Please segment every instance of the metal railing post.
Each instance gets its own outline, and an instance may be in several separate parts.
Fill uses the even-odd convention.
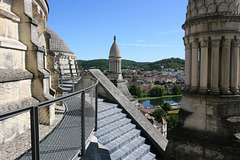
[[[95,99],[96,97],[95,102],[95,131],[94,129],[95,133],[97,131],[98,123],[98,88],[96,84],[95,93]]]
[[[81,108],[82,106],[81,111],[82,109],[81,116],[81,127],[82,141],[81,156],[84,156],[85,154],[86,147],[85,140],[85,91],[83,91],[81,95]]]
[[[61,85],[62,88],[63,86],[63,77],[61,73],[60,73]]]
[[[74,93],[74,84],[75,86],[74,80],[74,76],[72,76],[72,83],[73,89],[72,87],[73,91],[72,93]]]
[[[40,159],[39,142],[39,119],[38,110],[38,106],[34,106],[34,108],[33,106],[30,112],[31,120],[31,138],[32,154],[32,159],[34,160],[38,160]]]

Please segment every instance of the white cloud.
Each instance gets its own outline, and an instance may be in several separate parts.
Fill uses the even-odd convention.
[[[134,46],[147,47],[168,47],[168,45],[155,45],[149,44],[151,45],[147,44],[120,44],[118,45],[127,46]]]
[[[141,43],[145,42],[145,40],[138,40],[135,42]]]
[[[181,31],[168,31],[166,32],[155,33],[153,34],[161,35],[165,35],[179,32]]]

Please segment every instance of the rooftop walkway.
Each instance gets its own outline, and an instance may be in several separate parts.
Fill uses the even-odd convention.
[[[70,159],[79,152],[79,150],[81,147],[81,95],[78,95],[74,97],[66,100],[65,101],[66,107],[66,111],[62,120],[53,131],[46,136],[40,143],[40,159],[44,160],[53,159],[63,160]],[[90,104],[86,102],[85,104],[86,110],[85,108],[85,113],[87,116],[85,117],[86,129],[86,135],[90,135],[94,126],[94,109]],[[20,160],[31,159],[32,154],[30,150],[19,158]],[[87,100],[87,95],[86,98]]]

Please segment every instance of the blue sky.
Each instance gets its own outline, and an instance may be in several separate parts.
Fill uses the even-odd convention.
[[[117,35],[117,42],[121,51],[122,59],[127,59],[142,62],[152,62],[166,58],[177,57],[184,59],[184,47],[183,40],[184,32],[181,27],[185,20],[187,4],[187,0],[113,0],[48,0],[50,10],[47,25],[60,35],[65,41],[73,52],[77,55],[77,59],[85,60],[98,59],[107,59],[109,55],[109,51],[112,44],[114,35]]]

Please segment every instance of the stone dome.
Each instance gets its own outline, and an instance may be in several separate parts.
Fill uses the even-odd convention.
[[[121,58],[121,55],[120,50],[117,43],[116,42],[116,36],[114,36],[114,41],[111,47],[110,51],[109,58]]]
[[[69,54],[73,54],[73,53],[63,39],[54,31],[51,28],[47,27],[46,28],[46,32],[50,34],[50,41],[49,39],[50,50],[54,52],[60,52],[64,54],[65,53]]]

